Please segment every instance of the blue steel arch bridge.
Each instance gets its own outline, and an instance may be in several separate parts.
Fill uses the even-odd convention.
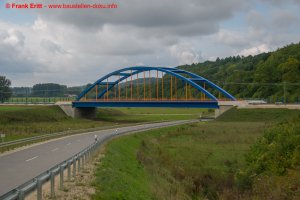
[[[235,101],[237,99],[223,89],[209,80],[196,74],[177,68],[155,67],[136,66],[121,69],[108,74],[104,76],[91,85],[86,89],[77,97],[76,101],[72,102],[72,106],[76,108],[99,107],[180,107],[203,108],[219,108],[218,101],[223,100]]]

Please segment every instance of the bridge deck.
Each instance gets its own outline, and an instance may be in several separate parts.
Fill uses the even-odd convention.
[[[218,102],[216,101],[147,101],[97,101],[74,101],[73,103],[72,101],[72,106],[77,108],[92,107],[162,107],[181,108],[219,108]]]

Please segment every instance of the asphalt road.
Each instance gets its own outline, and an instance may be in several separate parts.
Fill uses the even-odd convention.
[[[51,141],[37,145],[18,151],[0,155],[0,196],[1,196],[13,189],[35,177],[76,154],[94,142],[94,135],[97,135],[99,141],[107,135],[118,135],[145,130],[187,123],[195,122],[199,120],[182,120],[178,121],[157,123],[139,125],[126,127],[115,129],[104,130],[86,133],[67,137]]]

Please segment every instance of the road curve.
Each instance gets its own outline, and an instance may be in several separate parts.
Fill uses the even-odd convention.
[[[78,135],[71,136],[51,141],[30,147],[20,151],[14,152],[8,154],[0,155],[0,196],[1,196],[13,189],[35,177],[76,154],[94,142],[94,135],[97,135],[99,141],[108,135],[120,135],[132,132],[136,132],[169,126],[188,123],[196,122],[199,120],[181,120],[178,121],[155,123],[131,126],[114,129],[103,130],[85,133]]]

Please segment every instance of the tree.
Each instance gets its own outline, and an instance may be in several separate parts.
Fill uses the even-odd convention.
[[[12,93],[11,88],[10,90],[11,82],[11,81],[4,76],[0,76],[0,101],[3,102],[11,97]]]
[[[33,96],[42,97],[62,97],[65,93],[67,88],[68,87],[64,85],[60,85],[55,83],[45,83],[41,84],[35,84],[32,89]]]

